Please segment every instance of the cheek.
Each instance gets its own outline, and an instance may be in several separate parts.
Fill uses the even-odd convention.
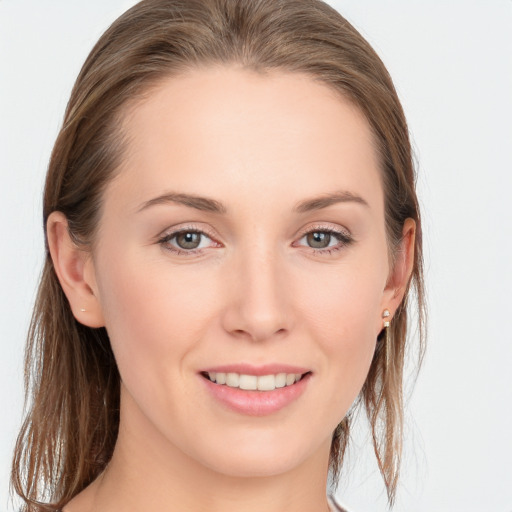
[[[386,261],[380,266],[374,262],[374,266],[352,265],[336,269],[331,276],[315,281],[324,283],[324,289],[310,287],[310,291],[307,295],[304,290],[296,292],[298,296],[307,296],[307,301],[303,305],[305,323],[310,335],[321,349],[321,357],[320,367],[324,369],[329,385],[324,399],[326,407],[330,402],[343,416],[359,393],[368,373],[374,353],[378,332],[376,328],[379,324],[381,302],[385,278]]]
[[[211,287],[203,285],[207,281],[201,272],[187,272],[184,267],[170,270],[169,263],[163,259],[125,257],[119,265],[109,266],[108,271],[103,273],[102,285],[100,289],[106,326],[124,387],[131,398],[125,404],[124,413],[136,427],[146,429],[150,425],[178,444],[192,436],[193,429],[181,427],[197,423],[196,413],[203,406],[194,390],[194,358],[203,348],[214,313],[215,298]]]
[[[321,273],[317,272],[313,275],[304,279],[302,289],[295,292],[296,296],[301,298],[303,302],[301,307],[310,324],[315,325],[315,330],[323,332],[322,338],[331,350],[336,350],[341,339],[359,345],[358,340],[362,342],[367,339],[375,340],[377,335],[376,328],[376,321],[379,317],[386,276],[385,261],[380,264],[374,261],[369,265],[353,265],[348,263]]]
[[[162,265],[162,261],[150,261],[124,254],[123,261],[116,265],[105,266],[98,284],[106,326],[121,374],[125,381],[130,374],[148,377],[162,373],[168,376],[181,371],[179,361],[185,357],[187,352],[201,336],[206,319],[210,313],[208,306],[210,302],[206,290],[200,290],[192,275],[177,271],[169,272],[168,265]]]

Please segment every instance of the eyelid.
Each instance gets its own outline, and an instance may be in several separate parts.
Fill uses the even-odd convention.
[[[303,236],[315,231],[324,232],[328,232],[338,234],[347,238],[352,238],[351,232],[346,228],[339,226],[334,227],[332,224],[324,224],[320,223],[322,224],[317,224],[311,225],[306,228],[304,228],[300,231],[299,238],[302,238]]]
[[[169,237],[184,232],[195,232],[203,234],[207,236],[212,239],[216,239],[217,237],[213,230],[207,226],[194,224],[184,224],[166,228],[157,237],[159,240],[165,237]]]

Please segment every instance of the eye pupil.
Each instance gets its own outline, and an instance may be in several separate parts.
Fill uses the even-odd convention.
[[[198,247],[200,243],[201,237],[201,233],[191,232],[181,232],[176,237],[176,242],[179,247],[183,249],[194,249]]]
[[[329,233],[323,232],[312,232],[307,235],[307,242],[310,247],[317,248],[323,248],[328,247],[330,242],[331,236]]]

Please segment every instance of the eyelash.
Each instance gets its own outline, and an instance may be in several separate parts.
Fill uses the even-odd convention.
[[[337,252],[350,245],[354,241],[352,237],[348,232],[340,231],[330,228],[319,226],[304,232],[300,236],[298,240],[301,240],[311,233],[320,233],[327,234],[338,240],[338,244],[336,246],[319,249],[307,247],[313,254],[325,256]],[[213,236],[207,232],[193,227],[187,228],[185,227],[173,232],[169,233],[158,239],[158,243],[166,250],[179,256],[193,256],[201,253],[203,249],[193,249],[187,250],[179,248],[170,244],[170,241],[174,239],[181,234],[188,233],[192,233],[205,236],[214,242]]]
[[[181,234],[187,233],[191,233],[198,234],[202,236],[205,236],[213,241],[214,237],[209,233],[203,230],[198,229],[194,227],[184,227],[172,232],[165,235],[158,240],[158,243],[166,250],[170,252],[179,256],[192,256],[201,253],[202,249],[193,249],[187,250],[172,246],[169,242]]]
[[[354,241],[351,235],[347,232],[327,227],[317,226],[303,233],[302,233],[299,239],[300,240],[313,233],[323,233],[335,238],[339,242],[335,246],[318,249],[306,246],[313,254],[317,255],[327,256],[337,252],[349,246]]]

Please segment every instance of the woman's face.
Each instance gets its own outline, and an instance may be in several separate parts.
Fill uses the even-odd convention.
[[[167,80],[126,114],[123,127],[130,143],[120,173],[106,188],[97,242],[90,264],[93,292],[98,299],[122,378],[122,426],[156,458],[179,452],[185,459],[228,475],[273,475],[328,453],[332,432],[359,393],[368,372],[385,309],[393,292],[387,286],[390,268],[385,232],[383,195],[378,160],[368,123],[355,107],[325,86],[303,75],[279,73],[261,74],[225,67],[196,70]],[[294,385],[292,373],[302,376]]]

